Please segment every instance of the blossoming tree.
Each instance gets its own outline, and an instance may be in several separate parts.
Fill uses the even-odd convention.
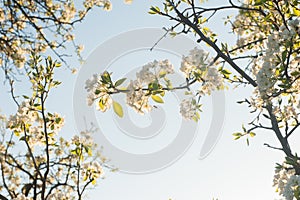
[[[186,90],[187,98],[180,103],[180,111],[184,118],[198,120],[201,104],[201,96],[210,95],[212,91],[225,89],[229,83],[236,86],[244,86],[253,87],[253,95],[240,102],[248,105],[255,116],[253,120],[249,122],[247,127],[243,126],[242,131],[232,134],[236,140],[245,137],[249,145],[248,137],[254,137],[259,130],[271,132],[281,145],[277,147],[264,143],[267,147],[281,151],[286,155],[283,164],[277,164],[274,179],[274,185],[279,193],[287,199],[300,199],[300,158],[289,143],[293,135],[298,129],[299,125],[300,101],[299,97],[300,89],[300,2],[296,0],[246,0],[242,3],[236,3],[231,0],[224,6],[206,8],[194,0],[165,0],[162,5],[151,7],[149,13],[167,18],[174,22],[173,26],[168,28],[167,32],[174,36],[178,34],[193,34],[197,43],[204,43],[211,47],[215,54],[211,58],[208,53],[198,47],[190,51],[188,55],[182,57],[180,70],[186,78],[186,82],[178,86],[173,86],[167,75],[174,73],[174,69],[171,63],[167,60],[151,62],[143,66],[141,70],[136,74],[136,79],[129,81],[128,85],[124,85],[125,78],[114,81],[110,73],[106,71],[99,75],[95,75],[85,83],[89,94],[87,98],[89,106],[96,102],[96,106],[103,112],[112,107],[118,116],[123,117],[122,105],[112,99],[115,93],[125,93],[127,104],[139,113],[149,112],[154,107],[149,102],[149,97],[158,103],[163,103],[164,93],[176,90]],[[207,23],[212,20],[215,14],[227,10],[237,10],[238,14],[234,19],[227,17],[224,23],[230,25],[237,38],[236,45],[231,47],[224,41],[218,41],[218,35],[207,27]],[[240,65],[240,60],[247,64]]]
[[[55,55],[59,57],[60,61],[67,65],[65,58],[71,53],[66,54],[64,51],[68,44],[73,46],[80,57],[80,52],[84,47],[75,43],[74,25],[82,21],[88,13],[90,11],[95,7],[101,7],[106,10],[111,10],[111,4],[109,0],[87,0],[74,2],[73,0],[60,1],[58,0],[47,0],[43,1],[33,0],[28,1],[20,0],[3,0],[0,3],[0,60],[1,69],[5,71],[6,75],[11,77],[15,71],[14,68],[23,68],[28,60],[28,54],[33,51],[37,54],[40,53],[44,53],[48,50],[51,50]]]
[[[49,56],[43,64],[40,56],[32,55],[29,61],[28,77],[32,85],[32,93],[27,96],[23,95],[24,101],[18,105],[18,110],[16,114],[11,116],[7,119],[3,116],[1,118],[2,121],[10,131],[5,130],[2,126],[1,133],[0,158],[1,175],[0,186],[0,199],[22,199],[26,200],[37,199],[82,199],[84,193],[88,186],[96,183],[97,179],[103,175],[103,167],[105,160],[97,150],[96,146],[93,142],[89,131],[85,131],[81,132],[80,136],[76,135],[69,141],[59,136],[59,132],[64,124],[64,118],[55,112],[46,111],[46,102],[50,92],[61,83],[52,78],[56,67],[61,67],[60,63],[53,61]]]
[[[19,0],[2,0],[0,4],[0,66],[9,85],[12,99],[18,108],[17,112],[9,117],[0,114],[0,200],[14,199],[19,200],[83,199],[86,190],[96,183],[102,175],[106,160],[93,142],[90,135],[94,130],[83,130],[80,135],[76,135],[69,141],[58,135],[64,123],[64,119],[60,114],[46,110],[48,97],[51,91],[62,83],[54,78],[55,71],[63,64],[67,65],[65,49],[68,45],[72,45],[79,58],[83,46],[75,44],[73,31],[75,24],[82,21],[90,10],[95,7],[101,7],[105,10],[111,10],[111,3],[107,0],[85,0],[80,2],[71,0],[62,1],[58,0],[48,0],[44,1],[34,0],[27,1]],[[28,81],[31,85],[31,92],[27,93],[16,94],[15,89],[19,86],[14,83],[21,76],[22,83]],[[51,52],[59,61],[54,60],[46,55]]]

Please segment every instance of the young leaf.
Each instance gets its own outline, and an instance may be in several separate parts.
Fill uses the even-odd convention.
[[[58,62],[56,62],[55,64],[55,68],[56,67],[58,68],[62,66],[62,64]]]
[[[156,95],[151,95],[151,97],[155,102],[160,103],[164,103],[163,99],[160,97]]]
[[[110,75],[106,70],[105,72],[103,72],[102,76],[101,74],[102,82],[105,84],[111,84],[112,83]]]
[[[123,108],[122,107],[118,102],[114,101],[113,102],[113,109],[116,114],[121,118],[122,118],[124,113],[123,112]]]
[[[300,10],[294,7],[293,10],[293,14],[297,15],[295,16],[300,16]]]
[[[256,6],[264,4],[267,0],[255,0],[255,4],[254,5]]]
[[[118,80],[115,82],[115,87],[117,87],[121,85],[126,79],[127,78],[123,78]]]
[[[256,136],[257,135],[253,132],[251,132],[248,134],[252,137]]]
[[[36,105],[35,107],[38,111],[42,111],[42,106],[40,105]]]
[[[87,175],[84,175],[83,181],[86,181],[88,177]]]
[[[245,126],[244,128],[244,123],[242,126],[243,131],[246,132],[247,132]]]
[[[98,104],[101,110],[104,110],[105,107],[101,98],[99,101],[99,104]]]
[[[155,14],[160,13],[160,11],[159,7],[155,7],[153,6],[149,9],[151,10],[147,13],[151,14]]]
[[[18,131],[14,131],[15,136],[19,137],[20,136],[20,132]]]
[[[236,140],[240,139],[243,135],[242,133],[239,132],[231,134],[234,136],[234,140]]]

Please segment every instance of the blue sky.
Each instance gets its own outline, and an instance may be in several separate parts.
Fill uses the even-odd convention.
[[[247,200],[273,199],[276,197],[275,190],[272,186],[273,174],[275,163],[283,161],[283,153],[263,147],[263,143],[267,141],[271,144],[278,144],[270,133],[261,133],[249,142],[251,146],[247,147],[245,140],[233,141],[232,133],[241,130],[241,125],[251,120],[247,107],[235,102],[251,95],[251,88],[240,88],[226,91],[226,119],[224,123],[222,134],[216,146],[209,156],[202,160],[199,159],[199,154],[210,125],[217,122],[211,121],[212,113],[211,97],[204,98],[203,112],[197,128],[197,136],[191,146],[179,160],[172,165],[155,173],[136,175],[118,172],[112,173],[106,173],[105,179],[100,181],[95,189],[87,192],[90,199],[96,199],[115,200],[119,199],[128,200],[167,200],[171,198],[175,200],[197,200],[217,198],[221,200],[236,200],[240,199]],[[149,28],[149,27],[160,28],[171,24],[167,19],[157,16],[151,16],[147,13],[151,5],[160,5],[159,1],[135,1],[128,6],[119,1],[113,1],[113,11],[105,12],[99,9],[93,10],[83,23],[76,26],[76,41],[85,45],[84,57],[86,58],[101,44],[119,34],[136,29]],[[49,110],[58,111],[66,118],[66,125],[62,133],[70,137],[76,130],[73,108],[75,84],[78,75],[72,75],[68,70],[62,69],[57,75],[58,79],[63,81],[62,86],[52,93],[48,103]],[[178,130],[178,126],[169,127],[166,134],[160,142],[155,141],[156,146],[151,142],[147,145],[139,140],[125,139],[126,135],[120,136],[112,112],[103,114],[96,113],[99,124],[111,142],[124,150],[137,153],[141,151],[137,148],[144,147],[149,149],[143,149],[141,153],[155,151],[155,148],[162,148],[170,142]],[[158,59],[169,58],[175,66],[179,67],[181,59],[169,53],[141,51],[140,52],[128,54],[111,64],[110,69],[120,75],[128,72],[139,65]],[[234,38],[228,35],[228,29],[224,29],[222,19],[218,15],[215,20],[211,22],[211,26],[219,35],[220,40],[233,41]],[[1,93],[0,99],[3,111],[10,114],[13,110],[7,100],[7,96]],[[178,106],[175,101],[171,101],[166,108],[168,115],[178,115]],[[140,117],[131,112],[131,118],[136,123],[149,124],[148,115]],[[208,5],[217,5],[224,1],[210,0]],[[78,63],[74,61],[70,63],[78,68]],[[100,73],[96,69],[95,73]]]

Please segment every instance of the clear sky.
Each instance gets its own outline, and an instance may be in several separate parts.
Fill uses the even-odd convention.
[[[283,153],[263,147],[263,143],[278,144],[270,133],[262,133],[250,140],[250,144],[248,148],[245,140],[233,141],[232,133],[241,130],[241,125],[251,120],[247,107],[235,102],[251,95],[251,88],[242,87],[234,90],[231,89],[225,92],[226,98],[225,109],[226,116],[221,136],[212,152],[204,159],[199,159],[199,154],[211,124],[219,123],[211,120],[213,108],[210,97],[204,98],[203,112],[197,128],[197,135],[190,147],[181,158],[170,166],[152,173],[138,175],[119,172],[111,173],[106,173],[105,179],[100,181],[95,189],[87,192],[90,199],[116,200],[167,200],[171,198],[175,200],[203,200],[215,198],[222,200],[258,200],[273,199],[277,197],[272,184],[275,163],[283,161]],[[84,57],[86,58],[106,41],[122,33],[136,29],[150,28],[160,28],[171,24],[167,19],[157,16],[152,16],[147,13],[151,5],[160,5],[161,2],[148,0],[142,1],[135,0],[131,5],[126,5],[117,0],[113,2],[113,10],[108,13],[96,8],[83,23],[76,26],[76,40],[85,45]],[[170,103],[165,107],[166,113],[166,124],[160,136],[156,136],[148,140],[138,140],[124,135],[120,130],[114,117],[111,112],[103,114],[98,112],[96,114],[98,125],[111,143],[127,152],[144,154],[165,148],[175,138],[179,128],[177,122],[181,120],[178,111],[178,103],[170,96]],[[73,109],[73,103],[77,101],[73,96],[77,78],[82,75],[80,70],[77,75],[73,75],[67,70],[61,70],[56,77],[64,83],[53,92],[48,105],[49,110],[57,111],[66,117],[66,126],[63,130],[62,134],[70,135],[77,130]],[[115,72],[117,78],[150,61],[168,58],[173,62],[175,68],[180,66],[180,58],[169,52],[150,52],[145,50],[141,50],[136,52],[128,53],[118,59],[112,60],[108,69]],[[211,24],[214,30],[220,35],[219,39],[234,41],[228,34],[229,30],[223,27],[223,22],[219,15]],[[141,117],[130,111],[129,114],[133,122],[142,127],[152,123],[149,115]],[[8,114],[13,110],[7,100],[7,96],[0,96],[1,105],[5,106],[1,109]],[[94,64],[95,73],[99,73],[105,66],[97,66],[105,61]],[[209,5],[217,5],[225,1],[210,0]],[[104,59],[104,54],[99,56],[99,60]],[[139,35],[140,39],[147,36]],[[77,65],[77,61],[71,64]],[[125,44],[121,43],[120,48]]]

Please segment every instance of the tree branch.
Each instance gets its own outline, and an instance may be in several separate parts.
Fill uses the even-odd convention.
[[[252,85],[255,87],[257,86],[257,83],[248,75],[240,68],[238,67],[236,63],[233,62],[231,58],[230,58],[222,52],[220,48],[212,41],[202,33],[202,32],[198,27],[198,26],[193,23],[180,12],[178,10],[176,6],[171,2],[170,3],[172,4],[173,8],[176,12],[182,23],[183,23],[187,25],[193,29],[200,37],[201,39],[214,49],[219,56],[220,57],[222,58],[230,65],[243,77]]]

